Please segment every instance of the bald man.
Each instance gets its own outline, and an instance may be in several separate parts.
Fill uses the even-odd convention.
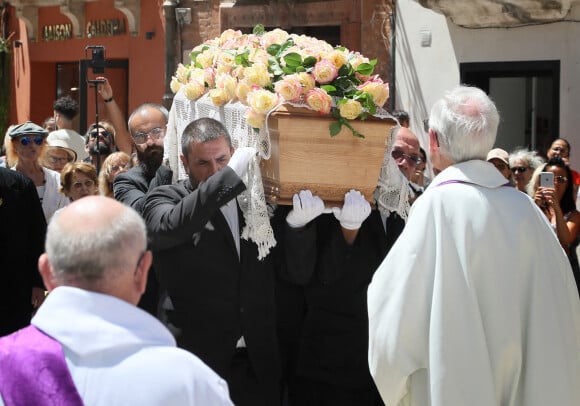
[[[232,405],[229,398],[227,384],[193,354],[177,348],[171,333],[157,320],[136,306],[145,288],[152,255],[146,248],[146,234],[144,222],[135,211],[112,199],[96,196],[91,196],[75,202],[55,215],[48,227],[45,252],[38,262],[43,281],[50,293],[28,327],[0,340],[0,405],[43,404],[49,396],[53,404],[82,405],[138,404],[143,405]]]

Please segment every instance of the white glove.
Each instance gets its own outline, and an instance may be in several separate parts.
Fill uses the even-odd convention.
[[[342,208],[333,208],[334,215],[342,227],[349,230],[354,230],[359,229],[364,221],[371,213],[371,207],[369,203],[359,191],[351,190],[345,194],[344,204]]]
[[[324,212],[325,208],[324,203],[320,197],[313,195],[310,190],[303,190],[298,193],[293,195],[293,208],[286,217],[286,221],[290,227],[295,228],[305,227],[304,226]]]
[[[230,159],[227,165],[235,171],[237,175],[241,178],[245,175],[248,170],[249,162],[257,153],[256,149],[252,147],[242,147],[236,149]]]

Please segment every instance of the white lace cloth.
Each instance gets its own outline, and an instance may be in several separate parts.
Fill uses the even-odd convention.
[[[259,151],[259,156],[254,159],[247,174],[243,180],[247,188],[237,199],[247,224],[242,232],[242,238],[254,241],[258,247],[258,259],[263,259],[276,244],[273,231],[270,224],[259,164],[261,159],[269,159],[271,150],[268,128],[263,129],[258,132],[248,125],[244,117],[246,107],[238,102],[219,107],[214,105],[210,99],[205,95],[195,101],[188,100],[181,89],[175,96],[170,112],[167,130],[164,142],[164,159],[173,170],[174,182],[188,177],[179,157],[181,153],[181,134],[187,125],[198,118],[209,117],[224,123],[230,134],[234,147],[252,146]],[[408,183],[391,157],[393,131],[389,136],[375,198],[381,211],[387,214],[393,210],[406,219],[409,208],[408,198],[409,190]],[[393,117],[382,109],[376,116],[382,118]]]

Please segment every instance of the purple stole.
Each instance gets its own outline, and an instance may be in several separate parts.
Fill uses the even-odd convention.
[[[67,366],[62,348],[59,342],[50,337],[32,325],[31,325],[10,335],[0,338],[0,392],[6,406],[45,405],[59,405],[68,406],[84,404],[75,386]]]

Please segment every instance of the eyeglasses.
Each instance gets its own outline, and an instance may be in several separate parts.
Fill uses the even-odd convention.
[[[65,164],[73,161],[74,160],[70,157],[58,157],[49,155],[47,158],[48,158],[48,160],[51,164],[55,164],[60,163]]]
[[[98,131],[94,131],[89,134],[89,135],[91,139],[95,139],[99,134],[99,133]],[[100,134],[103,137],[110,137],[111,133],[107,131],[102,131]]]
[[[512,173],[516,174],[519,173],[524,173],[530,168],[528,167],[512,167],[511,169]]]
[[[79,190],[82,189],[83,186],[87,188],[87,189],[93,187],[95,183],[92,179],[87,179],[87,180],[80,182],[81,181],[73,183],[72,186],[75,190]]]
[[[149,136],[152,140],[156,140],[164,136],[164,129],[159,127],[156,127],[146,132],[138,132],[133,135],[133,139],[136,144],[144,144]]]
[[[567,182],[568,180],[569,179],[565,176],[555,176],[554,179],[554,183],[563,184]]]
[[[551,148],[552,151],[559,154],[560,156],[564,157],[568,157],[569,153],[568,149],[561,147],[557,146]]]
[[[33,137],[31,136],[23,136],[20,138],[20,142],[23,146],[27,146],[33,142],[35,142],[33,143],[39,146],[42,145],[44,141],[44,137],[38,135]]]
[[[415,166],[421,163],[423,161],[422,160],[419,156],[415,155],[408,155],[403,152],[399,150],[393,150],[391,154],[392,158],[399,162],[403,160],[403,159],[407,159],[408,162]]]

